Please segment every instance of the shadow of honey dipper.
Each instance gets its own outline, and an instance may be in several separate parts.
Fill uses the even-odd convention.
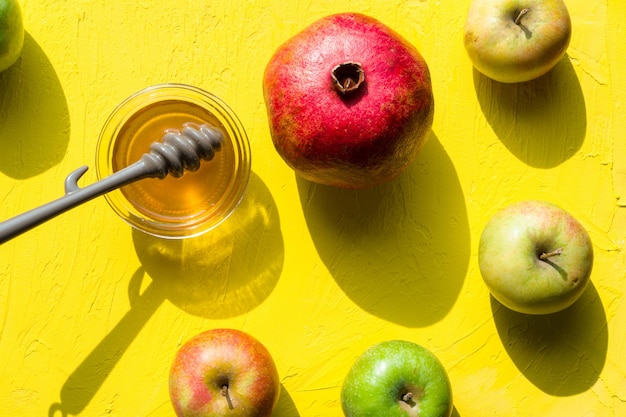
[[[60,401],[51,405],[48,417],[63,417],[80,414],[91,401],[137,336],[164,301],[168,301],[186,313],[200,317],[215,318],[226,318],[244,314],[254,308],[270,295],[280,276],[284,260],[284,247],[277,207],[268,188],[258,176],[252,173],[246,196],[239,207],[217,228],[208,233],[189,239],[178,240],[162,239],[133,230],[133,239],[136,251],[142,266],[130,279],[128,291],[131,307],[118,323],[83,360],[67,378],[60,391]]]
[[[101,341],[69,376],[61,389],[60,396],[60,402],[52,404],[49,410],[49,417],[76,415],[84,410],[141,330],[159,307],[166,299],[166,288],[158,283],[151,282],[143,292],[139,294],[145,271],[140,267],[131,279],[129,286],[129,297],[131,301],[131,308],[117,324]]]

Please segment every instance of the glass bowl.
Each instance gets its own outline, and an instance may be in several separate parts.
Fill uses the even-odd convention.
[[[181,129],[185,123],[208,124],[221,129],[226,139],[211,161],[202,161],[200,168],[194,172],[186,172],[179,179],[169,175],[163,179],[151,178],[140,180],[105,195],[107,202],[120,217],[134,228],[151,235],[163,238],[178,239],[200,235],[217,226],[233,212],[241,201],[249,179],[251,168],[251,152],[246,132],[236,115],[225,102],[212,94],[192,86],[181,84],[161,84],[148,87],[130,96],[117,106],[106,121],[99,136],[96,155],[96,168],[98,179],[102,179],[139,160],[143,154],[148,152],[151,142],[160,142],[166,130]]]

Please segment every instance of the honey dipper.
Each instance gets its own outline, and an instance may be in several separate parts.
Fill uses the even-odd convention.
[[[177,178],[182,176],[185,170],[190,171],[195,171],[199,169],[201,160],[210,161],[214,156],[216,151],[220,151],[225,136],[220,130],[207,124],[199,125],[188,123],[180,130],[167,130],[159,142],[153,142],[146,153],[136,162],[120,170],[97,182],[83,188],[79,187],[77,182],[84,174],[88,170],[88,166],[82,166],[68,175],[65,181],[65,195],[55,200],[0,223],[0,244],[5,242],[58,215],[85,202],[128,184],[146,178],[164,178],[169,174]]]

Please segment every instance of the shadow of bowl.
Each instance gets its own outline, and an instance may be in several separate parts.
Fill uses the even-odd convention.
[[[198,237],[180,240],[161,239],[133,230],[133,239],[136,252],[144,268],[155,284],[164,289],[169,301],[186,312],[196,316],[211,318],[229,318],[244,314],[259,305],[273,290],[281,273],[284,260],[284,247],[277,207],[269,190],[259,177],[252,173],[246,194],[238,208],[218,227]]]
[[[454,166],[436,136],[432,134],[415,162],[397,178],[385,184],[366,190],[347,190],[315,184],[297,177],[298,190],[307,225],[319,255],[338,285],[353,302],[372,315],[408,327],[423,327],[439,321],[450,311],[457,299],[467,271],[470,253],[470,233],[464,197]]]
[[[504,348],[515,365],[529,381],[544,392],[554,396],[569,396],[581,393],[592,387],[598,379],[605,364],[608,347],[608,329],[607,320],[602,303],[594,285],[590,282],[586,290],[578,301],[563,311],[547,315],[526,315],[509,310],[491,296],[491,306],[496,327]]]
[[[16,63],[0,74],[0,144],[2,148],[0,155],[0,171],[13,178],[20,179],[30,178],[45,171],[59,163],[67,151],[70,133],[70,118],[67,102],[60,82],[52,65],[39,45],[29,34],[25,33],[24,45],[21,56]]]
[[[527,165],[538,168],[551,168],[557,166],[572,157],[582,146],[586,132],[586,106],[581,86],[568,56],[565,56],[550,72],[534,80],[523,83],[502,83],[492,80],[474,69],[474,86],[482,111],[493,131],[510,152]]]

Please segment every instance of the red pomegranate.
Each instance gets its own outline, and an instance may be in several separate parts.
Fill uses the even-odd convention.
[[[288,165],[304,178],[317,183],[346,188],[367,188],[390,180],[398,175],[413,161],[429,135],[433,121],[434,103],[428,66],[415,47],[390,28],[371,17],[354,13],[341,13],[320,19],[281,45],[270,60],[264,72],[263,88],[272,139],[276,149]]]

